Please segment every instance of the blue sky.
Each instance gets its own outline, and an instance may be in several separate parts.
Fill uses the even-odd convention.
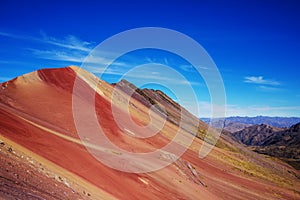
[[[41,68],[60,67],[71,65],[79,65],[95,46],[112,35],[130,29],[142,27],[162,27],[176,30],[189,36],[201,44],[210,55],[216,64],[222,76],[226,90],[227,102],[227,116],[254,116],[258,115],[281,116],[300,116],[300,79],[299,75],[300,57],[300,5],[299,1],[166,1],[162,2],[156,1],[84,1],[75,3],[71,1],[11,1],[1,1],[0,6],[0,83],[15,77]],[[210,98],[206,87],[201,77],[197,76],[185,61],[172,54],[150,50],[146,50],[131,53],[120,58],[117,64],[111,68],[112,72],[103,77],[106,81],[113,82],[118,80],[122,71],[136,65],[154,62],[171,66],[189,79],[196,93],[199,105],[199,116],[204,117],[209,116],[210,108]],[[129,81],[138,84],[145,79],[145,74],[164,79],[153,69],[149,68],[144,74],[128,77]],[[185,84],[166,77],[164,78],[179,89]],[[161,89],[175,98],[167,89],[157,85],[146,86]],[[196,109],[195,105],[186,103],[188,107],[192,112]]]

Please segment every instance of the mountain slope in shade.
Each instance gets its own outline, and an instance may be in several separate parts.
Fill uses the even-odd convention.
[[[146,126],[149,122],[149,111],[152,105],[157,108],[153,116],[158,121],[162,120],[166,115],[168,118],[162,129],[154,136],[144,139],[133,137],[128,130],[135,130],[130,125],[121,128],[116,124],[112,111],[111,104],[116,105],[116,112],[121,119],[126,117],[124,110],[128,109],[124,101],[128,94],[128,86],[133,86],[126,82],[115,85],[111,85],[99,79],[93,75],[76,67],[68,67],[57,69],[45,69],[27,74],[0,85],[0,135],[3,141],[11,147],[25,156],[21,157],[22,166],[13,166],[8,172],[1,171],[1,177],[9,178],[11,173],[19,174],[20,168],[28,164],[35,170],[39,171],[44,180],[51,182],[53,178],[49,174],[55,175],[59,173],[56,182],[64,184],[67,188],[61,188],[67,192],[71,191],[87,199],[251,199],[299,199],[300,186],[297,171],[280,161],[267,160],[262,156],[248,150],[226,137],[222,137],[209,155],[203,159],[198,158],[198,152],[203,142],[200,137],[195,139],[183,156],[168,166],[155,172],[138,174],[121,172],[110,168],[95,159],[82,144],[76,129],[72,112],[72,95],[74,82],[77,74],[80,78],[79,84],[86,91],[91,91],[96,87],[95,104],[95,109],[98,121],[107,137],[116,145],[130,152],[151,152],[166,145],[171,141],[178,130],[186,137],[192,137],[193,129],[198,128],[198,133],[206,133],[207,125],[197,119],[161,92],[148,89],[136,91],[130,100],[129,108],[132,120],[138,124]],[[178,126],[179,110],[183,110],[184,115],[188,116],[181,130]],[[11,193],[15,192],[21,195],[22,188],[15,187],[13,191],[6,190],[2,196],[9,198]],[[91,107],[84,96],[78,95],[83,105],[82,109]],[[118,154],[106,148],[103,152],[109,158]],[[10,162],[14,159],[5,154],[1,154],[1,159]],[[84,142],[91,142],[95,139],[93,135],[88,135]],[[35,191],[35,187],[27,185],[26,191]],[[35,158],[32,165],[25,157]],[[176,141],[179,149],[184,145],[181,141]],[[40,165],[47,168],[46,172],[38,169]],[[172,155],[169,151],[166,155]],[[199,127],[194,126],[199,123]]]
[[[238,141],[244,144],[252,146],[257,146],[262,144],[266,138],[267,138],[272,135],[273,135],[274,132],[277,132],[285,129],[279,128],[278,128],[263,124],[259,125],[254,125],[246,128],[240,131],[233,133],[232,134],[233,137]]]
[[[292,126],[288,129],[280,131],[277,133],[271,135],[264,140],[261,145],[264,146],[268,146],[272,145],[281,146],[300,147],[300,123],[299,123]]]
[[[254,151],[279,158],[287,162],[293,166],[297,169],[300,169],[300,161],[299,163],[300,157],[300,123],[294,125],[289,128],[278,128],[263,124],[251,126],[246,128],[242,130],[231,134],[235,140],[248,146],[252,146]]]
[[[300,170],[300,123],[299,123],[292,126],[288,129],[276,132],[264,139],[258,147],[255,147],[255,151],[260,153],[265,154],[279,158],[285,161],[297,169]]]

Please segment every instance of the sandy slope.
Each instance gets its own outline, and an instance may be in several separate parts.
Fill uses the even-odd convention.
[[[276,199],[280,198],[289,199],[299,199],[299,180],[296,176],[297,172],[282,163],[266,159],[261,156],[242,148],[237,148],[223,139],[221,144],[226,145],[220,148],[215,148],[209,156],[204,159],[198,159],[198,151],[202,143],[200,139],[196,138],[185,154],[178,160],[164,169],[150,173],[138,174],[121,172],[107,167],[92,156],[82,144],[76,131],[72,114],[72,93],[76,72],[80,74],[81,80],[80,84],[86,90],[90,90],[97,84],[96,111],[99,122],[108,138],[115,144],[124,149],[133,152],[150,152],[167,144],[173,137],[178,128],[174,123],[166,122],[158,135],[145,139],[134,138],[126,130],[135,130],[129,123],[126,129],[118,127],[113,118],[110,101],[114,87],[102,81],[97,86],[98,80],[90,74],[75,67],[41,70],[23,76],[1,85],[0,90],[0,135],[27,150],[24,153],[37,155],[47,167],[49,162],[53,163],[51,170],[56,171],[62,168],[70,181],[82,185],[78,177],[90,183],[85,186],[92,199],[106,199],[110,196],[119,199]],[[148,108],[141,102],[135,99],[131,99],[130,110],[134,121],[143,125],[149,123]],[[112,103],[117,106],[117,112],[121,118],[126,116],[124,112],[125,108],[122,100],[126,94],[122,91],[117,91],[118,99]],[[103,147],[99,147],[98,151],[106,153],[108,158],[114,153]],[[93,143],[93,135],[88,135],[85,141]],[[185,131],[181,131],[187,138],[192,136]],[[86,107],[92,106],[86,103],[83,96],[82,101]],[[161,120],[159,114],[154,114],[155,118]],[[95,195],[108,195],[104,198]],[[184,144],[177,144],[179,148]]]

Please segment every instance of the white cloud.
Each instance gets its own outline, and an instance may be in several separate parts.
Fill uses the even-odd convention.
[[[180,69],[186,72],[196,72],[196,70],[199,69],[206,70],[210,70],[210,68],[203,66],[198,66],[197,69],[195,68],[194,69],[193,65],[181,65],[178,67],[182,68]]]
[[[47,50],[31,49],[27,49],[33,54],[39,58],[51,60],[61,61],[65,61],[79,63],[83,62],[83,58],[84,59],[86,55],[73,51],[75,52],[70,52],[58,50]]]
[[[85,69],[93,73],[102,73],[104,69],[107,65],[111,64],[111,60],[107,59],[108,58],[98,56],[94,57],[90,56],[88,60],[84,60],[88,54],[86,52],[70,50],[46,50],[32,49],[28,49],[30,52],[39,58],[58,61],[71,62],[79,64],[81,64],[85,61]],[[113,64],[116,66],[124,66],[127,64],[120,62],[114,62]]]
[[[145,60],[149,63],[155,63],[155,60],[149,57],[146,57]]]
[[[227,107],[223,105],[212,105],[211,102],[201,101],[200,102],[199,100],[198,105],[192,105],[188,107],[189,111],[193,113],[194,111],[198,110],[198,117],[200,116],[203,117],[212,117],[212,116],[214,113],[214,117],[224,117],[225,114],[226,116],[226,111]],[[213,108],[215,109],[213,113]],[[198,106],[198,109],[197,108]]]
[[[93,49],[95,45],[94,45],[90,42],[84,41],[72,35],[69,35],[62,39],[60,39],[52,37],[47,36],[45,33],[42,33],[42,36],[44,36],[40,39],[38,39],[42,42],[61,47],[69,49],[77,50],[85,52],[89,52]]]
[[[161,68],[161,64],[152,64],[154,63],[148,64],[135,66],[128,63],[117,63],[117,65],[111,66],[106,69],[104,74],[116,75],[117,76],[122,76],[122,78],[126,79],[136,84],[139,83],[155,83],[163,85],[190,86],[188,85],[195,86],[202,86],[202,84],[198,82],[194,81],[190,81],[179,74],[171,68]],[[89,66],[85,69],[94,73],[99,73],[97,74],[103,73],[104,68],[97,66]]]
[[[266,92],[276,92],[281,91],[283,90],[275,87],[273,87],[262,85],[261,85],[257,88],[259,88],[259,90]]]
[[[21,61],[9,60],[10,61],[4,60],[0,60],[0,63],[5,65],[8,64],[20,65],[24,65],[26,62]]]
[[[16,34],[7,32],[1,32],[0,30],[0,36],[2,36],[16,39],[27,40],[37,40],[37,38],[31,37],[32,36],[20,35]]]
[[[168,59],[166,58],[164,58],[164,62],[168,67],[170,65]]]
[[[134,73],[126,74],[126,72],[122,73],[120,70],[116,70],[111,73],[107,72],[110,74],[121,75],[125,75],[124,78],[127,79],[141,80],[143,82],[150,82],[167,85],[169,84],[174,85],[184,85],[188,86],[189,85],[193,86],[197,86],[201,85],[201,83],[193,81],[184,80],[184,79],[179,80],[175,78],[173,78],[169,76],[160,76],[155,74],[149,73],[150,74]]]
[[[94,73],[98,75],[102,74],[117,75],[121,76],[122,75],[126,74],[126,71],[122,72],[121,70],[123,70],[126,68],[118,68],[118,69],[111,67],[106,67],[105,63],[104,65],[98,65],[97,67],[96,63],[91,63],[91,66],[90,64],[86,64],[84,67],[84,69],[90,72]],[[118,63],[121,65],[122,65],[122,63]]]
[[[42,32],[40,37],[34,37],[26,35],[19,35],[11,33],[5,32],[0,32],[0,36],[8,37],[16,39],[24,40],[28,40],[32,41],[36,43],[48,44],[48,46],[43,46],[43,49],[38,49],[30,48],[26,49],[35,56],[39,58],[57,61],[61,61],[77,63],[82,63],[91,50],[96,46],[93,43],[82,40],[79,38],[72,35],[69,35],[63,38],[59,38],[51,37]],[[89,64],[108,65],[112,63],[108,57],[111,56],[109,53],[101,52],[101,56],[96,56],[94,57],[90,55],[89,60],[86,62]],[[114,65],[120,66],[124,66],[126,63],[114,62]],[[2,63],[7,61],[0,61]]]
[[[59,47],[70,49],[77,50],[85,52],[90,52],[95,46],[94,44],[90,42],[84,41],[77,37],[72,35],[69,35],[61,39],[53,37],[48,36],[43,32],[41,32],[41,37],[36,37],[25,35],[20,35],[12,33],[6,32],[0,32],[0,36],[8,37],[16,39],[25,40],[31,40],[35,42],[50,44]]]
[[[93,49],[95,45],[93,43],[82,40],[79,38],[72,35],[69,35],[63,38],[59,38],[51,37],[42,32],[40,36],[36,37],[25,35],[17,34],[6,32],[0,32],[0,36],[23,40],[28,40],[37,43],[43,44],[48,46],[43,46],[43,49],[47,50],[27,48],[31,53],[38,58],[59,61],[63,61],[77,63],[82,63],[89,52]],[[95,57],[97,58],[90,57],[89,63],[106,64],[110,62],[103,57]],[[115,63],[116,66],[119,63]]]
[[[277,81],[266,79],[265,80],[263,76],[246,76],[248,77],[244,77],[244,82],[249,83],[257,84],[268,85],[274,85],[272,86],[282,85]]]
[[[190,72],[194,71],[194,69],[192,65],[180,65],[180,67],[183,71]]]

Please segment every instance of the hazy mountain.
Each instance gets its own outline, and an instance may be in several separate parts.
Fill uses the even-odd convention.
[[[213,119],[213,121],[212,126],[216,128],[222,128],[224,127],[227,131],[234,132],[239,131],[245,128],[253,125],[264,124],[280,128],[284,128],[292,126],[292,125],[300,122],[300,118],[298,117],[270,117],[266,116],[246,117],[240,117],[236,116],[238,117],[227,117],[224,122],[224,120],[218,119]],[[207,123],[210,123],[211,119],[207,118],[201,118],[201,120]]]
[[[241,130],[242,130],[247,127],[252,126],[252,124],[248,124],[240,123],[232,122],[228,121],[228,123],[226,120],[224,129],[230,132],[235,132]],[[216,125],[212,126],[217,128],[219,126],[214,126]]]

